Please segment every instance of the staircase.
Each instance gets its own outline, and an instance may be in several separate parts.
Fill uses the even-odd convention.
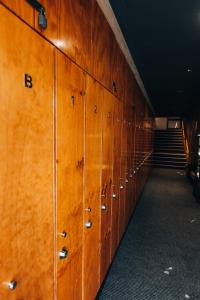
[[[155,133],[154,147],[153,160],[153,166],[156,167],[166,168],[185,169],[187,161],[186,160],[186,156],[184,150],[184,142],[183,133],[182,129],[170,129],[166,130],[156,130]]]

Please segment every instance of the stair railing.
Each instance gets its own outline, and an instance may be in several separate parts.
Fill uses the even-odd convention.
[[[189,161],[189,147],[187,138],[185,128],[184,122],[182,119],[182,125],[183,133],[184,145],[184,149],[186,154],[187,164]]]

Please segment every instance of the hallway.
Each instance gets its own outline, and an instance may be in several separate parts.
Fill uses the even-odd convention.
[[[98,299],[101,300],[127,300],[131,299],[142,300],[165,300],[200,299],[200,258],[199,254],[200,248],[200,207],[195,201],[192,195],[192,188],[190,184],[182,171],[166,169],[153,169],[134,215],[122,241]]]

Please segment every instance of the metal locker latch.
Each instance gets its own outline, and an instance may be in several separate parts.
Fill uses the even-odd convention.
[[[84,209],[86,210],[84,211],[90,212],[93,210],[89,207]]]
[[[60,259],[64,259],[67,258],[68,254],[68,250],[64,247],[65,248],[61,248],[63,249],[59,251],[59,257]]]
[[[101,206],[101,210],[106,211],[107,210],[107,206],[104,204],[102,205]]]
[[[8,283],[8,287],[11,291],[12,290],[16,289],[17,285],[17,281],[13,280],[12,281]]]
[[[65,231],[62,232],[57,234],[64,238],[68,237],[67,236],[67,232]]]
[[[92,223],[89,219],[85,224],[85,227],[88,229],[92,227]]]
[[[42,7],[41,7],[39,11],[38,20],[38,24],[40,28],[46,29],[47,27],[47,21],[45,9]]]
[[[47,28],[47,24],[46,11],[44,7],[45,6],[43,6],[36,0],[26,0],[31,6],[39,12],[38,20],[38,24],[40,28],[45,29]]]
[[[116,193],[113,193],[112,198],[114,199],[118,198],[117,197]]]

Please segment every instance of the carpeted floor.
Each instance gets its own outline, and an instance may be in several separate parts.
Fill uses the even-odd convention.
[[[192,188],[182,171],[163,169],[153,169],[138,206],[120,246],[101,292],[98,298],[100,300],[126,300],[130,299],[143,300],[169,300],[196,299],[200,300],[200,205],[198,205],[192,195]]]

